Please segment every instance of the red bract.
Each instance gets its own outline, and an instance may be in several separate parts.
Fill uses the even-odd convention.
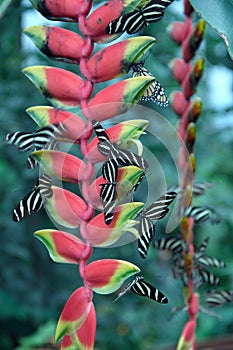
[[[85,86],[85,82],[77,75],[63,69],[46,66],[32,66],[24,69],[23,72],[35,85],[38,89],[54,106],[59,107],[66,108],[77,107],[80,103],[83,98],[83,90]]]
[[[37,10],[45,17],[51,20],[73,21],[77,22],[80,15],[85,14],[89,11],[91,6],[91,2],[86,0],[54,0],[31,0],[32,3]]]
[[[94,346],[95,337],[96,331],[96,316],[94,306],[92,303],[91,306],[89,313],[80,329],[75,332],[77,333],[72,334],[72,337],[68,335],[66,335],[63,339],[61,346],[61,350],[74,350],[74,346],[77,349],[93,350]]]
[[[66,111],[49,106],[37,106],[33,107],[29,107],[26,111],[30,116],[37,124],[41,128],[46,127],[50,125],[61,125],[66,132],[62,138],[62,142],[71,142],[80,143],[80,137],[85,137],[89,138],[92,133],[92,129],[88,128],[86,123],[77,115],[68,111]]]
[[[155,80],[155,78],[149,76],[147,77],[139,77],[127,79],[114,84],[102,90],[93,97],[88,104],[89,112],[90,119],[94,120],[101,121],[111,118],[119,114],[125,113],[127,111],[136,103],[138,102],[141,97],[143,93]]]
[[[82,47],[84,46],[85,42],[81,36],[69,30],[61,28],[49,26],[34,26],[25,29],[24,32],[27,36],[31,38],[34,43],[40,51],[49,57],[59,60],[62,58],[64,61],[78,63],[82,55]]]
[[[65,305],[58,322],[55,337],[55,341],[58,342],[67,334],[72,334],[81,328],[87,317],[91,307],[92,303],[91,304],[92,298],[92,291],[85,287],[81,287],[75,291],[70,297]]]
[[[49,229],[51,230],[40,230],[35,232],[34,235],[44,243],[48,250],[51,258],[56,262],[73,263],[79,263],[83,259],[86,246],[81,240],[72,234],[62,231],[55,230]]]
[[[128,262],[122,260],[110,259],[104,259],[98,260],[93,262],[86,266],[85,271],[85,280],[84,282],[87,287],[93,289],[96,293],[103,294],[108,294],[113,292],[118,289],[125,280],[134,274],[139,272],[140,270],[138,267]]]
[[[56,177],[65,181],[76,183],[81,182],[87,177],[87,173],[91,178],[93,174],[93,170],[94,169],[90,168],[90,174],[89,169],[83,161],[76,157],[66,153],[65,152],[45,150],[36,151],[31,154],[40,164],[43,169],[47,173],[51,176]]]
[[[46,198],[46,208],[51,216],[55,221],[57,223],[65,227],[71,228],[75,228],[79,226],[82,221],[85,217],[88,207],[84,201],[78,196],[71,192],[58,187],[53,186],[52,188],[53,194],[51,198]]]
[[[88,62],[85,71],[85,75],[88,79],[94,83],[102,82],[108,80],[112,79],[127,73],[133,63],[139,59],[140,53],[151,47],[155,43],[155,39],[151,37],[139,37],[135,38],[131,38],[120,42],[98,51]],[[111,65],[108,64],[111,59]]]

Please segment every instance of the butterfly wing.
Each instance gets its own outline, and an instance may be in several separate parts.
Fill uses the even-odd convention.
[[[221,290],[223,291],[218,291],[207,293],[206,300],[207,303],[209,307],[214,307],[221,306],[229,302],[232,302],[233,300],[233,291]]]
[[[169,211],[168,206],[172,203],[176,196],[176,193],[174,192],[167,192],[166,194],[162,196],[156,201],[149,206],[145,211],[145,216],[150,219],[154,220],[158,220],[163,218],[167,213]]]
[[[142,258],[146,258],[150,243],[152,240],[155,233],[155,228],[151,220],[143,216],[140,217],[139,229],[138,248],[139,253]]]
[[[104,217],[106,225],[109,225],[112,221],[114,217],[114,213],[116,194],[116,184],[108,183],[101,185],[100,197],[104,210]]]
[[[182,240],[175,237],[171,237],[173,238],[165,238],[157,240],[154,243],[154,245],[157,249],[162,250],[168,250],[172,252],[172,254],[174,254],[181,253],[183,249],[183,242]]]
[[[144,170],[146,172],[149,167],[149,166],[145,159],[141,157],[136,154],[127,150],[119,149],[119,152],[118,161],[120,165],[125,166],[133,165],[138,167]]]
[[[38,187],[36,187],[30,192],[21,200],[13,211],[12,215],[12,219],[17,222],[21,221],[23,218],[27,216],[38,212],[43,206],[43,200]]]
[[[146,282],[142,279],[140,280],[139,280],[131,286],[130,290],[136,294],[147,297],[153,300],[162,304],[164,304],[168,303],[168,299],[167,298],[163,293],[153,286],[147,282]]]
[[[31,150],[34,146],[34,133],[30,133],[17,131],[17,132],[7,134],[4,139],[3,139],[5,143],[9,144],[14,145],[17,147],[20,152],[25,152]]]

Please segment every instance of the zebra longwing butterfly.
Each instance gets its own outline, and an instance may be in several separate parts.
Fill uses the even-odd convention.
[[[101,186],[100,197],[104,210],[104,216],[105,222],[108,226],[109,225],[113,219],[114,215],[115,202],[116,196],[116,189],[117,183],[116,181],[118,170],[117,164],[115,160],[111,159],[104,163],[104,164],[102,168],[102,172],[104,179],[109,182],[107,183],[99,185]]]
[[[134,280],[127,285],[122,292],[118,294],[118,297],[114,300],[116,301],[117,300],[124,295],[129,291],[131,291],[136,294],[147,297],[153,300],[162,304],[167,304],[168,300],[166,296],[160,291],[156,288],[147,282],[146,282],[142,276],[137,276]]]
[[[153,203],[146,209],[140,214],[139,231],[140,236],[138,240],[138,251],[142,258],[145,258],[147,255],[147,251],[155,233],[155,229],[152,220],[157,220],[161,219],[166,215],[169,210],[168,207],[176,197],[176,192],[168,192]]]
[[[17,222],[21,221],[23,218],[29,215],[36,213],[42,208],[43,208],[46,198],[50,198],[52,195],[52,190],[51,188],[52,184],[51,179],[48,175],[44,174],[39,177],[39,178],[36,183],[36,184],[32,190],[21,200],[13,211],[12,215],[12,219]]]
[[[212,224],[218,224],[220,221],[220,217],[215,210],[215,209],[207,207],[203,207],[189,206],[185,212],[185,216],[187,217],[191,217],[193,218],[195,223],[202,223],[208,220],[209,219],[210,220]]]
[[[162,250],[168,250],[172,252],[172,254],[174,254],[181,253],[183,249],[183,241],[180,239],[173,237],[169,238],[165,238],[157,240],[154,243],[154,245],[157,249]]]
[[[203,282],[204,282],[213,286],[219,286],[220,282],[220,281],[219,277],[216,276],[212,273],[204,269],[198,269],[200,277],[202,281]]]
[[[100,193],[101,201],[103,205],[104,209],[104,214],[105,222],[108,226],[110,224],[114,216],[115,201],[116,195],[116,181],[118,173],[118,165],[128,166],[129,165],[135,165],[145,170],[148,166],[147,162],[142,158],[135,154],[131,152],[120,149],[116,144],[111,142],[106,132],[102,127],[98,121],[92,121],[93,127],[100,142],[98,144],[98,150],[109,159],[103,164],[102,171],[103,176],[105,180],[110,183],[101,184],[102,188]],[[142,181],[142,175],[138,182],[135,186],[134,189],[138,186],[138,183]]]
[[[192,195],[195,196],[200,196],[204,194],[206,190],[207,189],[212,187],[212,184],[208,182],[197,182],[192,184]],[[179,198],[183,196],[184,190],[178,186],[173,186],[169,189],[178,193],[178,198]]]
[[[56,125],[50,125],[42,128],[34,132],[21,132],[19,131],[12,133],[7,134],[4,139],[4,142],[17,147],[20,152],[26,152],[31,150],[36,151],[34,150],[47,149],[55,149],[57,145],[56,138],[58,137],[62,137],[66,131],[65,127],[60,123]],[[37,161],[30,155],[27,160],[27,168],[31,169],[38,165]]]
[[[143,28],[143,27],[148,25],[153,22],[159,21],[164,15],[166,7],[174,0],[152,0],[147,2],[145,6],[140,5],[133,11],[122,15],[118,18],[109,23],[105,30],[106,33],[110,35],[120,33],[126,32],[129,34],[133,34],[137,32]]]
[[[151,101],[157,104],[162,107],[166,107],[169,105],[168,98],[166,94],[164,89],[158,81],[157,80],[153,82],[152,82],[150,86],[146,89],[141,98],[142,101]],[[133,71],[133,77],[144,76],[152,76],[152,75],[144,66],[143,62],[140,62],[135,64],[131,67]]]
[[[40,149],[46,146],[46,144],[56,139],[56,137],[61,136],[63,136],[62,135],[64,131],[64,127],[62,127],[63,131],[60,127],[60,123],[58,127],[58,125],[50,125],[42,128],[34,132],[28,132],[30,133],[17,131],[17,132],[7,134],[4,139],[5,142],[9,144],[14,145],[17,147],[20,152],[25,152],[34,149]]]
[[[206,294],[206,301],[209,307],[214,307],[221,306],[225,304],[233,301],[233,291],[221,290],[223,291],[216,291],[210,292]]]

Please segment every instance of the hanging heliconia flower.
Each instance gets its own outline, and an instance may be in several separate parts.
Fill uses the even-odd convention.
[[[73,292],[65,305],[58,322],[55,337],[55,342],[61,342],[61,349],[72,350],[92,350],[94,346],[96,327],[96,316],[93,301],[93,293],[108,294],[115,292],[127,279],[141,271],[137,266],[127,261],[116,259],[105,259],[88,262],[94,248],[113,246],[124,240],[124,236],[131,237],[129,241],[137,239],[140,247],[139,251],[142,257],[146,257],[148,247],[147,240],[151,241],[152,232],[146,228],[147,224],[164,217],[177,193],[167,193],[145,210],[145,203],[132,201],[122,203],[129,193],[133,194],[147,174],[149,165],[143,156],[143,145],[139,139],[148,125],[149,121],[142,119],[127,120],[111,126],[105,130],[99,123],[125,112],[140,100],[150,100],[163,107],[168,106],[168,98],[159,82],[141,64],[144,55],[155,42],[155,38],[148,36],[132,37],[110,45],[92,54],[95,43],[108,43],[119,37],[123,31],[132,35],[144,26],[161,19],[172,0],[158,0],[146,1],[136,0],[110,1],[96,8],[91,13],[92,3],[88,0],[31,0],[33,7],[49,20],[74,22],[78,23],[80,34],[54,26],[33,26],[25,29],[24,33],[29,37],[41,52],[51,59],[61,61],[79,66],[79,74],[51,66],[33,66],[24,68],[23,72],[45,98],[50,102],[52,106],[38,106],[30,107],[26,111],[37,125],[36,131],[30,132],[18,131],[7,134],[4,139],[5,143],[15,146],[21,152],[28,152],[26,163],[29,170],[39,166],[42,172],[33,189],[20,201],[13,211],[13,220],[18,221],[45,208],[58,229],[44,229],[36,231],[35,235],[46,247],[52,260],[58,263],[78,264],[83,285]],[[135,278],[129,289],[135,293],[163,304],[169,302],[164,294],[140,276]],[[127,75],[130,70],[134,72],[130,78],[119,80],[95,93],[94,85]],[[64,143],[78,147],[82,153],[80,157],[64,152],[62,147]],[[62,187],[62,182],[68,182],[79,186],[79,195]],[[95,177],[95,165],[102,161],[102,174]],[[77,235],[66,232],[70,229],[75,229]],[[130,150],[135,144],[137,153]]]
[[[173,0],[111,0],[93,9],[91,0],[31,0],[32,5],[46,18],[53,21],[76,22],[80,34],[55,26],[32,26],[23,31],[42,53],[51,59],[79,66],[79,74],[51,66],[33,66],[24,68],[23,73],[49,102],[51,106],[34,106],[25,110],[37,125],[34,132],[22,131],[9,132],[4,138],[4,142],[15,147],[20,152],[27,152],[26,166],[30,169],[40,166],[41,173],[33,188],[19,202],[13,210],[12,219],[17,222],[45,208],[57,228],[39,229],[34,234],[46,247],[52,260],[57,263],[76,264],[83,284],[72,292],[59,317],[55,334],[55,342],[60,342],[62,350],[93,350],[96,331],[96,316],[92,293],[105,295],[116,292],[129,278],[134,277],[118,295],[117,300],[129,291],[162,304],[169,303],[166,294],[137,274],[141,271],[139,267],[125,260],[108,258],[90,261],[94,247],[112,247],[137,239],[139,255],[145,259],[156,232],[155,222],[165,217],[176,197],[180,202],[180,210],[184,216],[181,222],[181,236],[156,239],[154,246],[160,250],[166,249],[172,254],[174,278],[180,277],[183,283],[185,301],[190,317],[183,329],[177,349],[194,349],[196,321],[199,307],[199,297],[193,288],[200,288],[203,283],[216,287],[221,280],[206,268],[225,268],[223,260],[205,255],[208,239],[204,240],[195,252],[193,241],[193,225],[210,220],[212,224],[219,222],[219,217],[214,208],[192,206],[192,195],[201,196],[210,185],[206,183],[191,183],[190,179],[196,171],[194,149],[196,138],[196,124],[202,109],[202,101],[197,97],[191,99],[204,72],[204,61],[201,57],[191,62],[204,37],[205,23],[202,19],[193,27],[191,17],[193,10],[188,0],[184,0],[186,21],[174,23],[170,28],[172,38],[181,46],[182,58],[175,58],[170,65],[173,76],[181,86],[182,91],[176,91],[170,96],[171,106],[180,119],[178,133],[184,145],[179,157],[179,165],[183,175],[182,184],[156,198],[147,206],[141,202],[130,199],[148,173],[150,166],[143,153],[143,145],[139,138],[144,134],[149,122],[143,119],[125,120],[105,129],[101,122],[123,114],[140,101],[150,101],[161,107],[168,107],[169,101],[166,90],[144,65],[145,54],[155,43],[155,38],[150,36],[135,36],[111,44],[93,53],[95,43],[111,43],[123,33],[134,34],[146,26],[161,19]],[[221,291],[209,292],[206,297],[207,306],[219,306],[232,301],[232,291]],[[79,187],[78,194],[62,187],[64,181]],[[61,148],[65,144],[78,150],[80,155],[70,154]],[[114,82],[96,92],[95,85],[118,78]],[[101,162],[101,174],[97,173],[96,165]],[[136,145],[136,152],[130,149]]]

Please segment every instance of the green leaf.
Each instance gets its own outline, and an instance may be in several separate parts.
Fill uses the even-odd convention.
[[[224,40],[228,51],[231,58],[233,61],[233,27],[232,23],[233,13],[233,0],[213,0],[209,1],[193,0],[189,0],[195,10]]]

